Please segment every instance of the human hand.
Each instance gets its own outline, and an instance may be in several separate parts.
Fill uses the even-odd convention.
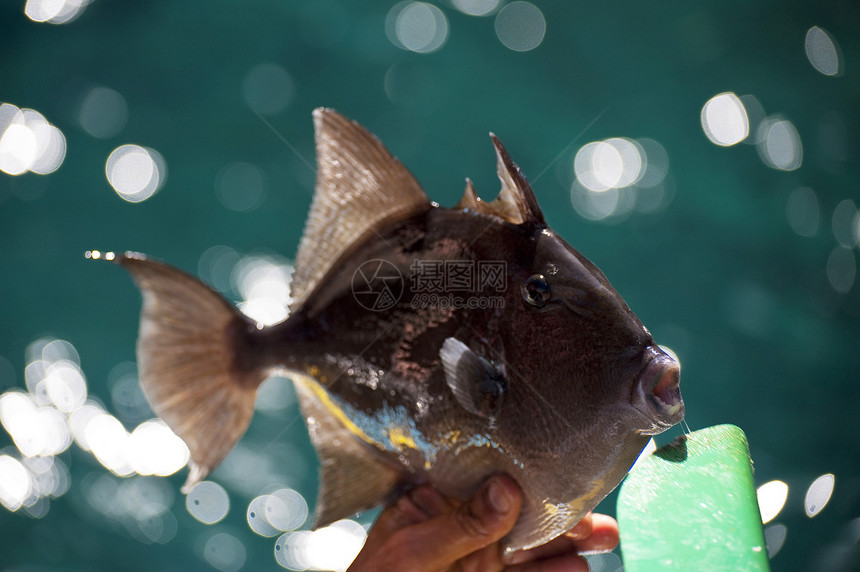
[[[518,517],[522,503],[522,495],[516,483],[507,476],[500,475],[489,478],[471,499],[464,502],[445,497],[430,486],[416,487],[382,512],[368,535],[366,543],[347,572],[562,572],[586,572],[589,566],[579,553],[612,550],[619,542],[617,522],[609,516],[590,513],[570,531],[540,547],[515,553],[509,559],[503,559],[500,539],[512,529]]]

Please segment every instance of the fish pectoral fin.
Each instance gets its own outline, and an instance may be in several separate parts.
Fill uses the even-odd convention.
[[[302,415],[306,418],[310,437],[319,457],[320,467],[320,483],[313,524],[315,529],[374,507],[390,500],[398,489],[402,478],[401,472],[386,464],[373,453],[370,445],[361,441],[369,439],[347,420],[316,380],[305,376],[293,375]]]
[[[507,385],[506,380],[500,371],[489,361],[479,356],[461,341],[450,336],[445,341],[440,351],[440,355],[445,373],[446,381],[458,403],[466,410],[476,415],[489,418],[495,417],[501,407]]]

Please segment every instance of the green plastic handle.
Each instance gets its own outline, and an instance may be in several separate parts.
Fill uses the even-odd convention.
[[[681,437],[640,460],[625,480],[619,492],[617,514],[620,530],[622,555],[625,572],[678,571],[770,571],[747,441],[742,429],[732,425],[720,425],[699,430]]]

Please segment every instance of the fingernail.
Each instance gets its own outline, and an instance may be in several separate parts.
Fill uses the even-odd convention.
[[[607,533],[602,531],[600,532],[594,532],[589,539],[589,543],[592,547],[592,552],[597,554],[612,551],[618,546],[617,536],[612,533]]]
[[[485,492],[487,501],[494,511],[498,513],[507,513],[511,508],[511,497],[508,491],[499,482],[495,481],[491,481]]]

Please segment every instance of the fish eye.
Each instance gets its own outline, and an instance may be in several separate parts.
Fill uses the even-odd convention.
[[[533,306],[540,308],[544,306],[551,298],[551,292],[550,287],[545,278],[542,274],[534,274],[527,279],[523,286],[523,297],[526,302]]]

